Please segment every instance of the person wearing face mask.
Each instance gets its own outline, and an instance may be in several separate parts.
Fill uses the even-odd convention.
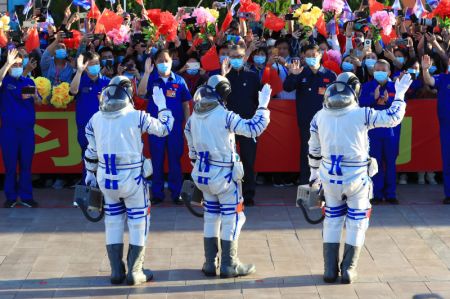
[[[171,71],[172,63],[172,59],[168,49],[161,49],[155,55],[156,72],[154,68],[151,57],[145,61],[145,71],[138,88],[138,95],[147,99],[151,99],[154,86],[160,87],[163,91],[167,101],[167,108],[172,111],[174,119],[174,124],[171,132],[168,136],[164,137],[149,136],[150,151],[152,159],[153,170],[152,185],[152,203],[155,204],[161,203],[165,199],[164,188],[164,167],[165,153],[167,150],[169,163],[168,185],[171,195],[173,203],[178,205],[183,203],[180,198],[183,177],[181,167],[181,158],[183,154],[184,143],[183,136],[183,122],[189,118],[190,114],[190,108],[189,103],[192,98],[185,81],[182,77]],[[148,105],[147,109],[152,116],[158,116],[158,109],[153,101],[148,101]]]
[[[115,73],[114,68],[115,61],[112,49],[108,47],[103,47],[97,52],[100,56],[101,73],[104,77],[110,78],[114,77]]]
[[[231,85],[231,93],[228,98],[226,106],[227,109],[237,114],[242,118],[249,119],[253,116],[258,106],[258,93],[260,89],[260,80],[257,73],[244,66],[245,49],[238,45],[234,45],[230,50],[228,59],[225,59],[222,65],[222,75],[228,79]],[[236,136],[236,142],[239,143],[240,155],[244,169],[243,190],[244,206],[253,206],[256,186],[254,170],[254,166],[256,158],[256,152],[257,144],[255,138],[249,138],[242,136]]]
[[[35,144],[34,132],[35,118],[35,112],[34,103],[40,104],[41,100],[37,92],[34,82],[29,78],[23,76],[23,57],[15,49],[8,52],[6,62],[0,70],[0,90],[1,144],[3,161],[5,169],[5,179],[4,188],[6,199],[4,206],[6,208],[11,208],[15,206],[19,197],[21,201],[19,203],[26,207],[35,207],[39,204],[33,200],[31,170]],[[32,87],[36,89],[32,94],[24,88],[28,89]],[[19,164],[19,178],[17,182],[17,164]]]
[[[82,158],[88,145],[88,141],[85,135],[85,127],[89,120],[99,109],[98,95],[101,93],[102,89],[108,85],[110,80],[100,73],[101,68],[100,65],[99,55],[91,52],[86,52],[85,55],[79,55],[77,59],[77,71],[70,85],[70,95],[75,96],[76,110],[76,119],[78,134],[77,139],[82,151]],[[82,178],[81,182],[84,183],[86,174],[85,166],[83,168]]]
[[[284,90],[289,92],[296,91],[296,101],[297,121],[300,131],[301,148],[300,153],[300,184],[309,184],[310,170],[308,164],[308,141],[310,137],[310,124],[313,117],[322,107],[323,97],[327,85],[333,83],[336,79],[336,74],[321,65],[321,56],[318,45],[311,44],[303,48],[303,53],[305,57],[306,66],[300,66],[299,61],[295,61],[290,65],[289,74],[283,84]]]
[[[371,200],[372,204],[379,204],[385,199],[387,203],[398,204],[396,193],[396,161],[399,150],[398,138],[400,131],[400,125],[393,128],[380,128],[374,129],[369,132],[370,144],[370,156],[377,160],[379,171],[373,178],[373,197]],[[390,79],[391,72],[389,63],[385,60],[378,60],[374,67],[374,80],[367,82],[363,84],[360,99],[360,106],[372,108],[376,110],[383,110],[389,108],[394,100],[395,94],[395,84]]]
[[[42,56],[40,63],[41,71],[43,76],[47,78],[51,81],[52,85],[57,85],[62,82],[71,82],[73,74],[73,69],[67,59],[67,52],[66,47],[63,42],[63,36],[61,31],[56,36],[55,40],[47,47]]]
[[[251,67],[251,71],[252,70],[259,74],[259,79],[262,80],[262,78],[266,64],[267,60],[268,52],[266,48],[260,48],[255,51],[255,52],[253,56],[253,63]]]
[[[373,79],[373,77],[374,67],[377,61],[377,56],[375,53],[371,52],[369,53],[368,53],[363,61],[364,71],[364,79],[365,79],[363,83]]]
[[[206,79],[205,70],[201,69],[199,60],[194,56],[187,60],[186,64],[181,68],[179,72],[181,76],[185,79],[186,83],[191,94],[193,96],[197,88],[205,82],[207,78]]]
[[[442,158],[445,197],[443,201],[444,204],[450,204],[450,102],[449,98],[450,88],[450,58],[447,63],[447,72],[439,75],[432,76],[429,71],[430,67],[432,66],[430,57],[426,54],[422,59],[422,67],[424,82],[426,84],[433,88],[437,89],[437,111],[440,129],[440,135]]]

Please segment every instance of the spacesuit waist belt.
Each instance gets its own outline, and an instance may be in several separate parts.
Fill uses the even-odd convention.
[[[361,161],[363,162],[355,161],[351,161],[345,162],[347,161],[341,161],[339,164],[339,166],[344,167],[363,167],[369,165],[369,162],[371,161]],[[332,161],[325,158],[322,158],[322,162],[329,165],[333,165],[333,163]]]
[[[226,162],[216,161],[208,159],[207,162],[207,164],[220,167],[232,167],[234,165],[233,162]]]
[[[115,168],[118,170],[126,170],[130,169],[141,168],[142,166],[142,161],[138,161],[140,162],[131,163],[117,164],[115,164]],[[104,162],[100,161],[99,162],[99,167],[104,168],[108,167],[107,166]]]

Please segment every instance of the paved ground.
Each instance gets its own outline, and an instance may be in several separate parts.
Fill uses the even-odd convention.
[[[450,298],[450,206],[441,205],[442,186],[406,186],[399,188],[401,206],[375,206],[359,266],[360,280],[353,285],[324,284],[321,279],[323,268],[320,225],[314,226],[307,224],[294,206],[295,188],[276,189],[271,187],[258,188],[259,206],[247,209],[247,221],[241,238],[240,259],[257,265],[257,274],[244,278],[223,280],[217,279],[205,279],[199,270],[202,264],[202,221],[189,215],[185,208],[166,205],[155,207],[152,211],[151,233],[148,243],[146,263],[155,273],[155,281],[140,287],[110,286],[108,281],[109,267],[104,246],[103,225],[85,222],[79,210],[70,208],[72,190],[36,190],[36,197],[44,208],[34,209],[0,209],[0,298],[94,297],[105,298],[235,298]]]

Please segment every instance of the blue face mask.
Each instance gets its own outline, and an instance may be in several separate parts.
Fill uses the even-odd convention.
[[[65,59],[67,57],[67,53],[66,49],[57,49],[55,52],[55,58],[60,59]]]
[[[380,83],[386,82],[388,79],[388,74],[387,72],[379,71],[375,71],[374,74],[374,79]]]
[[[27,67],[26,66],[29,62],[29,58],[28,57],[24,57],[23,60],[22,65],[23,63],[23,67]]]
[[[429,68],[429,73],[432,74],[433,74],[437,71],[437,67],[433,65]]]
[[[120,65],[123,61],[124,59],[124,56],[117,56],[117,60]]]
[[[13,67],[15,68],[11,68],[11,76],[15,78],[19,78],[23,73],[23,67]]]
[[[228,55],[221,55],[220,58],[220,64],[222,64],[225,59],[230,57],[226,56]]]
[[[395,59],[401,64],[403,65],[405,62],[405,58],[403,57],[396,57]]]
[[[266,60],[266,56],[260,55],[255,55],[253,60],[254,60],[255,63],[260,65],[264,64]]]
[[[232,68],[236,69],[240,69],[243,65],[243,59],[241,58],[232,58],[234,59],[230,59],[230,63],[232,67]]]
[[[342,70],[345,72],[352,72],[354,69],[354,67],[352,63],[348,62],[347,63],[346,61],[342,63]]]
[[[377,60],[375,59],[371,59],[369,58],[365,60],[365,65],[368,67],[366,68],[372,69],[376,63]]]
[[[192,75],[196,75],[199,71],[199,69],[188,69],[186,70],[187,74]]]
[[[410,68],[407,70],[409,74],[413,74],[417,76],[418,76],[420,72],[414,69]]]
[[[97,76],[100,72],[100,65],[98,64],[94,65],[92,65],[87,67],[87,70],[89,74],[93,76]]]
[[[102,66],[106,66],[107,62],[107,61],[111,61],[113,65],[114,63],[114,59],[102,59],[101,62]]]
[[[317,57],[307,57],[306,59],[305,57],[305,61],[308,66],[313,67],[317,66],[319,63],[319,58]]]
[[[158,72],[161,74],[166,74],[166,73],[169,69],[170,71],[171,65],[170,63],[158,63],[157,66]]]

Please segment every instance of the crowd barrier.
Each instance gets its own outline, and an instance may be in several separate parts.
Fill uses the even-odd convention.
[[[75,119],[75,107],[72,102],[67,109],[63,110],[50,107],[38,107],[36,114],[37,122],[35,128],[36,146],[32,169],[33,173],[79,173],[81,168],[81,152],[77,140],[77,129]],[[436,111],[437,99],[414,99],[408,101],[406,116],[402,123],[400,147],[400,151],[397,161],[398,171],[406,172],[427,171],[440,171],[442,167],[439,134],[439,127]],[[300,148],[299,133],[296,117],[295,101],[273,99],[270,104],[271,121],[267,130],[258,140],[256,167],[257,172],[299,172],[299,152]],[[190,165],[186,153],[183,157],[183,171],[190,172]],[[147,138],[145,138],[145,154],[149,156]],[[0,166],[0,172],[5,172],[1,161]],[[6,139],[1,142],[8,142]]]

